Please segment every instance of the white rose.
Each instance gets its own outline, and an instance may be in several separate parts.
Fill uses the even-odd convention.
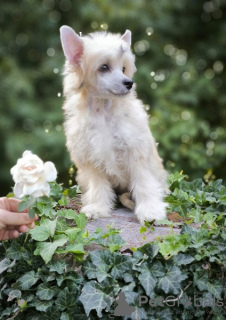
[[[48,182],[54,181],[57,176],[57,172],[55,167],[52,162],[48,162],[44,163],[38,156],[34,154],[30,151],[25,151],[22,156],[22,158],[18,159],[17,164],[11,169],[10,173],[12,174],[15,184],[14,189],[14,193],[16,197],[21,198],[26,195],[31,195],[34,197],[38,197],[46,195],[47,197],[50,193],[50,186]]]

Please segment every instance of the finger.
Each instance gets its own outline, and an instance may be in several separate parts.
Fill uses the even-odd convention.
[[[33,222],[27,226],[29,227],[27,228],[33,229],[35,227],[35,223]]]
[[[18,230],[8,230],[6,231],[5,231],[3,235],[0,235],[0,240],[6,240],[18,238],[20,234]]]
[[[8,231],[9,230],[19,230],[20,232],[24,232],[24,231],[20,231],[22,230],[25,230],[25,231],[26,232],[28,229],[29,227],[29,229],[33,229],[35,227],[35,223],[33,222],[28,225],[11,225],[6,227]],[[27,230],[23,229],[21,229],[21,227],[25,227],[26,229]]]
[[[12,212],[4,210],[0,210],[0,220],[2,224],[6,226],[15,225],[26,225],[30,224],[34,221],[38,219],[37,218],[36,215],[32,220],[27,213],[24,213]]]
[[[24,225],[20,226],[19,226],[17,230],[21,232],[22,233],[26,233],[28,229],[28,226]]]
[[[8,198],[4,197],[0,199],[0,208],[10,211],[15,212],[19,211],[17,209],[18,205],[21,201],[17,199],[13,198]]]

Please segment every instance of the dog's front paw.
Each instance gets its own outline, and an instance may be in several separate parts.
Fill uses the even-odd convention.
[[[167,204],[164,202],[160,200],[159,201],[147,202],[139,203],[136,207],[135,213],[140,223],[143,225],[145,220],[146,221],[159,220],[166,219],[166,210]]]
[[[94,219],[110,217],[111,216],[111,212],[108,210],[104,210],[103,208],[99,208],[97,205],[89,204],[91,205],[87,205],[81,208],[80,212],[85,214],[88,220],[93,219]]]

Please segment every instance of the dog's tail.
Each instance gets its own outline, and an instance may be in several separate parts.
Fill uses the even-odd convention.
[[[135,207],[135,202],[131,199],[131,195],[128,191],[127,193],[123,193],[123,194],[119,196],[119,199],[122,205],[128,208],[133,211],[134,211]]]

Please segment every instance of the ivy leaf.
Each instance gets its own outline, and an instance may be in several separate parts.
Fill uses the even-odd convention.
[[[47,310],[48,311],[42,313],[42,319],[45,320],[53,320],[60,319],[60,313],[56,307],[57,306],[53,306],[51,307]]]
[[[186,276],[182,274],[182,271],[176,266],[171,266],[166,274],[161,278],[159,278],[158,284],[158,288],[162,289],[166,294],[170,293],[177,294],[179,293],[181,288],[181,284],[182,280],[186,279]]]
[[[224,205],[226,205],[226,196],[219,198],[219,202]]]
[[[155,294],[154,289],[157,282],[157,281],[156,277],[152,274],[150,272],[149,268],[147,267],[147,263],[143,265],[144,270],[142,270],[142,271],[138,278],[139,279],[141,284],[145,290],[146,294],[151,298],[155,296]]]
[[[64,309],[72,310],[76,308],[77,306],[76,300],[73,294],[69,290],[66,286],[60,293],[59,293],[56,301],[55,302],[57,309],[59,309],[61,311],[66,310]],[[74,293],[75,295],[75,292]]]
[[[193,218],[194,223],[198,223],[202,221],[203,216],[200,209],[198,209],[192,208],[189,214],[189,217]]]
[[[73,315],[74,318],[72,319],[81,320],[87,320],[87,317],[85,313],[81,313],[83,312],[79,309],[75,309]],[[71,320],[71,318],[68,319]],[[59,319],[62,320],[64,319]]]
[[[141,319],[143,320],[148,319],[145,309],[140,306],[138,300],[140,295],[141,294],[129,291],[128,291],[123,292],[125,293],[126,300],[130,307],[131,308],[135,308],[135,309],[129,317],[126,316],[125,319],[130,319],[134,320]],[[132,309],[131,310],[132,312]]]
[[[83,245],[84,244],[78,243],[74,244],[71,244],[66,247],[65,251],[68,252],[78,254],[85,254],[84,248]]]
[[[90,240],[97,244],[98,244],[105,247],[106,245],[107,247],[107,242],[104,238],[103,231],[102,229],[98,227],[98,229],[97,227],[94,233],[93,231],[93,233]]]
[[[107,279],[108,278],[112,278],[110,274],[108,273],[106,265],[103,265],[98,268],[93,265],[95,264],[90,263],[85,266],[84,270],[87,274],[87,276],[91,279],[95,279],[96,277],[99,283],[100,283]]]
[[[114,252],[113,255],[112,263],[113,267],[111,271],[111,275],[116,279],[121,278],[127,270],[128,271],[132,266],[132,261],[131,257],[119,254]]]
[[[182,265],[186,265],[191,263],[196,259],[191,256],[191,255],[179,253],[179,254],[173,257],[173,259],[176,265],[177,264],[178,266]]]
[[[65,272],[68,267],[68,265],[66,261],[64,260],[55,260],[57,261],[53,261],[49,263],[48,263],[47,267],[48,267],[50,272],[58,272],[56,273],[61,274],[65,273]]]
[[[108,242],[107,242],[111,253],[112,252],[117,250],[121,247],[127,244],[126,243],[120,236],[121,235],[115,234],[110,234],[108,238]]]
[[[141,226],[139,230],[140,234],[141,234],[147,231],[147,228],[143,226]]]
[[[17,208],[18,212],[21,212],[34,205],[35,202],[35,198],[31,196],[30,195],[27,199],[20,202],[19,203]]]
[[[143,246],[138,248],[138,253],[141,252],[145,253],[149,258],[150,259],[151,259],[157,256],[158,252],[159,252],[159,248],[158,244],[154,243],[148,243],[144,245]]]
[[[1,261],[0,262],[0,274],[4,272],[5,270],[10,269],[14,264],[15,266],[15,261],[11,261],[10,259],[6,258]]]
[[[86,225],[87,221],[86,217],[84,213],[80,213],[80,214],[75,215],[75,221],[78,227],[78,228],[83,229]]]
[[[37,248],[34,252],[34,255],[41,255],[46,264],[50,261],[57,248],[60,246],[62,246],[66,243],[68,239],[65,237],[60,236],[59,238],[52,242],[41,242],[37,243]]]
[[[70,187],[68,190],[68,194],[69,198],[73,198],[79,193],[81,193],[81,191],[78,185],[77,185]]]
[[[168,177],[168,181],[170,186],[170,190],[173,191],[177,186],[177,188],[179,187],[179,183],[186,178],[186,175],[184,175],[178,172],[174,173],[176,174],[170,174]]]
[[[89,262],[84,265],[84,272],[86,272],[88,277],[91,279],[96,277],[100,283],[108,277],[111,277],[109,273],[108,272],[111,267],[110,262],[110,255],[108,250],[105,251],[98,251],[90,252],[90,256],[93,263],[91,263]]]
[[[56,219],[52,221],[49,219],[45,218],[43,219],[42,217],[40,224],[40,226],[37,226],[29,231],[32,236],[33,239],[37,241],[44,241],[48,239],[49,237],[53,237],[55,232],[57,220]]]
[[[91,260],[96,267],[101,267],[99,266],[106,265],[108,267],[108,271],[110,269],[112,261],[112,258],[109,250],[100,250],[96,251],[90,252],[90,256]]]
[[[70,228],[64,231],[64,232],[68,237],[70,242],[73,242],[76,238],[79,231],[80,233],[81,229],[79,228],[73,227],[75,228]]]
[[[60,287],[64,281],[70,280],[69,281],[69,283],[74,282],[79,284],[80,283],[84,280],[82,276],[75,272],[70,272],[70,274],[68,275],[58,275],[56,279],[57,283],[58,286]]]
[[[13,260],[20,260],[22,259],[29,260],[31,256],[31,253],[30,253],[23,247],[18,242],[14,241],[12,243],[11,241],[11,246],[7,248],[6,253],[6,257]]]
[[[28,305],[31,306],[35,307],[36,310],[45,312],[45,311],[51,307],[53,303],[51,302],[53,301],[40,301],[39,299],[35,299],[37,300],[31,301],[33,302]]]
[[[33,208],[29,208],[29,209],[28,213],[30,218],[33,219],[34,218],[37,211]]]
[[[172,314],[174,313],[169,309],[165,309],[155,312],[155,315],[154,316],[150,316],[149,320],[173,320]],[[182,318],[185,319],[187,318]]]
[[[214,280],[210,282],[208,282],[207,287],[209,292],[213,294],[216,298],[216,299],[220,299],[222,298],[222,294],[225,288],[223,285],[223,283],[219,280]]]
[[[103,288],[95,281],[91,281],[87,283],[86,283],[83,288],[82,293],[79,298],[79,299],[82,303],[85,309],[86,315],[89,316],[90,311],[94,309],[97,313],[98,317],[102,317],[102,310],[109,308],[114,300],[112,296],[111,297],[112,290],[111,288],[105,289],[107,288]]]
[[[50,186],[50,195],[55,197],[60,196],[58,195],[62,192],[62,188],[63,189],[61,185],[55,182],[49,182]]]
[[[62,312],[61,315],[60,320],[70,320],[70,316],[65,312]],[[77,319],[77,318],[76,317],[76,319]]]
[[[195,285],[199,288],[200,291],[208,290],[207,284],[208,282],[208,272],[204,270],[200,270],[202,271],[196,271],[198,272],[194,273],[194,281]]]
[[[68,229],[68,225],[66,221],[63,219],[57,219],[56,228],[57,231],[62,232],[63,232]]]
[[[186,234],[180,235],[182,234],[168,234],[170,235],[162,236],[162,238],[160,238],[165,240],[159,243],[159,250],[161,254],[165,257],[176,255],[181,251],[186,251],[190,244],[190,239],[188,235]]]
[[[203,179],[196,179],[192,181],[191,182],[185,181],[182,182],[181,185],[184,191],[190,191],[188,192],[192,191],[194,192],[199,189],[202,189],[205,185],[202,180]]]
[[[31,288],[39,279],[39,278],[34,271],[29,271],[20,278],[18,280],[16,284],[17,288],[21,289],[22,290],[27,290]]]
[[[46,196],[45,196],[38,198],[37,208],[39,211],[39,215],[44,216],[50,217],[50,218],[54,216],[55,214],[55,212],[52,207],[53,207],[53,205],[51,199]]]
[[[1,314],[1,318],[4,319],[3,316],[10,316],[12,314],[13,310],[12,306],[10,309],[10,307],[6,307],[8,308],[5,308],[5,310],[3,310]],[[7,318],[8,320],[8,317]]]
[[[147,295],[152,298],[155,296],[154,289],[156,285],[158,276],[159,277],[163,277],[165,274],[165,270],[160,261],[156,261],[153,263],[149,263],[149,264],[146,262],[141,265],[139,269],[138,268],[136,268],[142,272],[140,273],[139,277],[138,277],[141,283],[144,288]]]
[[[47,286],[46,284],[42,283],[37,287],[37,291],[36,294],[40,299],[41,300],[51,300],[55,294],[55,293],[54,289]]]
[[[16,289],[17,290],[11,290],[9,294],[8,293],[8,297],[7,301],[11,301],[15,299],[16,298],[18,299],[19,297],[20,299],[22,294],[21,291]]]
[[[61,199],[59,200],[58,201],[59,205],[63,206],[67,206],[69,204],[69,200],[65,197],[67,196],[62,195]]]
[[[58,210],[57,213],[58,216],[63,217],[66,219],[70,219],[68,220],[72,219],[74,220],[77,215],[76,211],[72,209],[64,209],[62,210]]]
[[[84,274],[89,278],[87,279],[95,279],[97,275],[96,276],[97,272],[97,268],[92,262],[86,261],[85,262],[82,269]]]

